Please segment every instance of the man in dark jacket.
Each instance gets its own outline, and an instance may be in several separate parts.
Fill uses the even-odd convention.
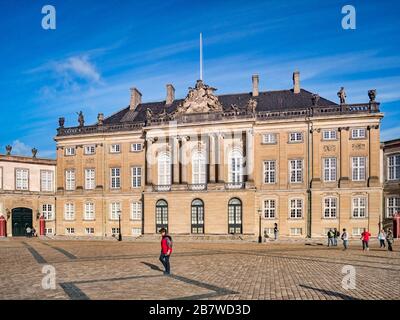
[[[170,273],[170,261],[169,263],[170,256],[172,252],[172,239],[168,234],[167,236],[166,230],[165,228],[161,228],[159,232],[160,232],[162,237],[161,240],[161,252],[159,260],[160,260],[164,267],[165,268],[164,275],[169,275]]]

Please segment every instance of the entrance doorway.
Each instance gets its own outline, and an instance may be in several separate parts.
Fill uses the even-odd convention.
[[[32,209],[26,208],[16,208],[12,210],[12,236],[16,237],[21,236],[26,236],[26,229],[28,226],[32,228],[33,221],[32,218]]]

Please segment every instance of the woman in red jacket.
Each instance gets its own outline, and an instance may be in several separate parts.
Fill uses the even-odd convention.
[[[365,227],[364,230],[362,234],[361,233],[361,238],[363,247],[363,251],[366,250],[368,251],[369,249],[369,240],[371,236],[371,235],[367,230]]]
[[[159,232],[160,232],[162,237],[161,242],[161,252],[159,260],[160,260],[164,267],[165,268],[164,275],[169,275],[170,273],[170,264],[169,259],[172,252],[172,239],[168,234],[167,236],[166,230],[165,228],[161,228]]]

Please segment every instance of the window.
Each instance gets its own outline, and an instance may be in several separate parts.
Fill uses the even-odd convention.
[[[242,201],[237,198],[232,198],[228,203],[228,233],[231,234],[241,234],[243,230],[242,221]]]
[[[356,129],[352,129],[351,131],[351,135],[352,139],[361,139],[366,137],[366,130],[363,128],[358,128]]]
[[[75,170],[71,169],[67,169],[65,173],[66,177],[66,190],[68,190],[70,191],[75,189]]]
[[[269,219],[274,219],[276,216],[276,201],[273,199],[266,199],[268,200],[264,200],[264,218]]]
[[[276,161],[274,160],[267,160],[269,161],[264,161],[264,182],[265,184],[269,184],[276,183]]]
[[[303,200],[301,199],[291,199],[290,202],[290,218],[294,219],[298,219],[302,218],[303,208]]]
[[[388,156],[388,180],[400,180],[400,155],[390,155],[392,156]]]
[[[134,202],[132,203],[131,204],[131,220],[141,220],[142,218],[142,203],[140,202]]]
[[[45,220],[53,220],[54,218],[53,205],[51,204],[43,204],[42,207],[42,213]]]
[[[290,235],[295,236],[301,236],[302,234],[302,228],[290,228]]]
[[[121,183],[120,168],[111,168],[111,189],[118,189],[121,187]]]
[[[136,188],[141,187],[142,181],[142,168],[140,167],[132,167],[131,170],[132,184],[132,188]]]
[[[90,235],[90,234],[94,234],[94,228],[92,227],[86,227],[85,230],[85,234]]]
[[[91,155],[95,154],[96,146],[94,145],[86,145],[84,148],[84,154],[87,155]]]
[[[200,234],[204,233],[204,202],[200,199],[196,199],[192,201],[191,208],[191,233],[196,234]]]
[[[171,183],[171,159],[169,153],[161,153],[158,159],[158,184],[161,185],[170,185]]]
[[[87,190],[91,190],[95,189],[95,169],[85,169],[85,189]]]
[[[302,142],[303,138],[303,134],[300,132],[291,132],[293,133],[289,133],[289,142],[293,143],[294,142]]]
[[[301,160],[291,160],[289,161],[290,173],[290,182],[293,183],[301,183],[303,178],[303,161]]]
[[[268,134],[263,134],[263,136],[262,143],[265,144],[275,144],[277,141],[277,135],[274,133],[266,133]]]
[[[366,177],[366,158],[364,157],[353,157],[352,160],[352,180],[355,181],[364,181]]]
[[[229,178],[228,178],[230,183],[241,183],[243,178],[242,169],[242,161],[243,163],[242,153],[238,150],[234,150],[230,152],[229,161]]]
[[[355,197],[357,198],[353,198],[353,204],[352,217],[355,218],[365,218],[367,215],[367,199],[364,197]]]
[[[361,235],[364,230],[364,228],[358,227],[354,228],[352,230],[352,235],[355,236],[361,236]]]
[[[323,133],[323,140],[336,140],[337,138],[337,131],[332,129],[333,130],[324,130]]]
[[[111,229],[112,235],[115,235],[113,236],[118,235],[120,234],[120,228],[117,228],[115,227]]]
[[[75,149],[76,151],[75,147],[66,147],[65,150],[65,155],[68,156],[74,156],[75,154]]]
[[[132,228],[132,236],[136,236],[137,237],[141,235],[142,233],[142,232],[141,228]]]
[[[44,192],[52,192],[53,190],[53,172],[48,170],[42,170],[41,173],[41,190]]]
[[[156,218],[155,216],[156,224],[156,229],[157,233],[161,228],[164,228],[168,230],[168,203],[164,200],[158,200],[156,204]]]
[[[53,228],[45,228],[45,234],[48,235],[52,235],[53,233]]]
[[[16,189],[19,190],[28,190],[29,188],[29,170],[27,169],[16,169]]]
[[[68,235],[75,234],[75,228],[71,227],[67,227],[69,228],[66,228],[66,234]]]
[[[324,170],[323,168],[324,176],[324,181],[328,182],[335,181],[336,181],[337,177],[337,173],[336,164],[337,163],[336,158],[324,158]]]
[[[140,143],[132,143],[131,146],[131,152],[137,152],[142,151],[142,144]]]
[[[84,220],[94,220],[95,218],[95,206],[93,202],[86,202],[84,205]]]
[[[324,218],[337,218],[337,198],[335,197],[326,197],[324,200]]]
[[[400,213],[400,196],[391,196],[393,197],[388,197],[386,201],[387,204],[385,205],[387,206],[386,215],[387,218],[393,218],[394,214],[399,213]]]
[[[74,220],[75,218],[75,205],[72,203],[66,203],[65,205],[64,212],[64,216],[65,220]]]
[[[192,183],[195,184],[205,184],[206,182],[206,162],[204,154],[200,152],[195,152],[192,157]]]
[[[120,202],[114,202],[110,203],[110,220],[118,220],[119,216],[121,213],[121,206]]]
[[[121,151],[121,145],[119,144],[112,144],[110,147],[110,153],[120,153]]]

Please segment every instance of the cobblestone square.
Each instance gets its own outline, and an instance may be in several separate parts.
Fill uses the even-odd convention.
[[[328,248],[324,245],[299,243],[268,243],[264,244],[236,242],[175,242],[171,264],[172,276],[163,276],[159,259],[159,244],[155,242],[114,241],[44,240],[21,238],[0,241],[0,299],[183,299],[227,299],[231,300],[246,299],[314,299],[319,300],[342,299],[398,299],[400,295],[400,256],[395,243],[395,252],[390,252],[378,248],[377,242],[373,240],[370,251],[362,252],[359,242],[352,242],[349,250],[344,252],[341,246],[334,248]],[[347,265],[354,266],[356,273],[356,288],[348,291],[342,287],[342,268]],[[45,275],[41,269],[47,265],[54,266],[56,273],[56,289],[42,289],[42,280]],[[160,290],[161,286],[169,290]]]

